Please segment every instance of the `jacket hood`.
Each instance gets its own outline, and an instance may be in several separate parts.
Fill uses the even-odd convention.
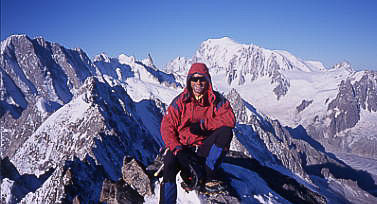
[[[213,95],[213,91],[211,79],[209,72],[209,70],[207,67],[204,63],[195,63],[193,64],[192,64],[189,70],[186,81],[186,87],[185,91],[191,95],[192,93],[190,81],[194,74],[199,74],[204,76],[208,83],[208,89],[207,91],[209,96]]]
[[[203,75],[206,79],[210,86],[208,87],[212,89],[211,77],[210,76],[209,71],[207,67],[204,63],[195,63],[193,64],[192,64],[189,70],[187,77],[186,83],[186,87],[190,88],[190,80],[194,74],[198,74]]]

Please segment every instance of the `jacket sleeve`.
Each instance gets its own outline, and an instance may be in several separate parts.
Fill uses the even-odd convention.
[[[168,109],[162,120],[160,130],[162,138],[165,144],[169,149],[169,150],[174,151],[177,147],[181,147],[183,145],[179,142],[178,133],[178,128],[180,120],[180,115],[178,105],[176,99],[174,99],[172,103],[168,108]]]
[[[214,130],[219,128],[223,126],[234,128],[235,126],[235,122],[236,122],[232,107],[230,105],[229,101],[227,100],[222,96],[220,97],[222,97],[220,101],[216,105],[214,112],[211,116],[207,118],[203,121],[202,122],[203,129],[208,130]]]

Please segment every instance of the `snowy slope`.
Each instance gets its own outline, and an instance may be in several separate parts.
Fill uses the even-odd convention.
[[[346,79],[350,79],[351,86],[357,89],[361,117],[355,128],[342,131],[355,131],[360,135],[372,133],[376,123],[370,123],[375,117],[373,94],[364,94],[364,90],[371,90],[372,86],[366,86],[368,81],[376,76],[372,73],[356,73],[349,69],[348,63],[325,70],[321,63],[301,60],[284,51],[273,51],[264,49],[254,45],[240,45],[228,38],[205,41],[192,59],[178,58],[171,63],[168,74],[155,67],[151,56],[141,60],[123,54],[114,59],[103,53],[95,57],[93,64],[84,57],[81,61],[72,55],[63,61],[71,62],[75,58],[77,63],[69,63],[73,70],[89,69],[92,76],[83,77],[72,74],[72,83],[77,80],[77,88],[73,88],[72,84],[60,81],[53,86],[63,88],[67,85],[72,96],[55,109],[49,110],[45,98],[31,95],[28,99],[32,98],[36,105],[34,111],[22,112],[27,118],[31,118],[36,114],[45,114],[37,125],[18,146],[14,153],[9,159],[15,170],[7,167],[1,182],[2,194],[12,203],[22,199],[22,203],[55,202],[70,202],[77,197],[82,203],[98,202],[103,180],[117,181],[121,176],[122,161],[126,155],[135,158],[143,165],[149,165],[163,144],[160,134],[160,124],[163,114],[173,98],[183,90],[185,83],[185,73],[192,62],[203,61],[209,64],[214,87],[225,95],[231,102],[238,121],[231,147],[235,155],[228,155],[224,161],[220,173],[229,183],[233,193],[241,203],[300,203],[307,201],[314,203],[344,203],[376,202],[376,198],[369,193],[377,189],[376,185],[370,185],[361,179],[370,178],[368,173],[356,171],[326,152],[324,147],[305,133],[305,126],[312,125],[315,118],[327,125],[331,123],[334,110],[339,109],[338,117],[349,107],[332,101],[342,102],[339,84]],[[179,188],[179,203],[195,203],[206,202],[203,197],[193,192],[187,193]],[[7,87],[13,86],[14,90],[21,87],[24,83],[14,83],[9,71],[1,76]],[[159,193],[158,182],[154,194],[144,199],[148,204],[157,202]],[[25,188],[29,183],[21,179],[30,177],[38,181],[38,185],[34,184],[32,189]],[[6,67],[26,72],[30,69],[27,65]],[[2,57],[10,44],[8,40],[2,43]],[[6,100],[8,104],[22,104],[8,96]],[[38,42],[45,45],[50,44],[39,37]],[[12,126],[4,126],[4,130],[12,132]],[[10,112],[4,112],[1,119],[9,116]],[[30,81],[30,86],[35,86],[39,81]],[[350,172],[353,177],[341,174],[345,171]],[[374,172],[374,167],[368,167],[368,171]],[[15,176],[10,173],[15,171],[19,174]],[[352,160],[358,169],[360,165]],[[328,110],[329,104],[333,104],[332,108]],[[181,180],[178,175],[178,187]],[[349,195],[358,198],[353,200]],[[9,59],[9,64],[15,62]],[[12,194],[16,191],[22,193]]]
[[[85,79],[95,73],[95,67],[85,53],[80,49],[67,49],[56,43],[51,43],[40,37],[32,39],[25,35],[15,35],[9,37],[1,43],[0,68],[0,105],[1,127],[4,131],[1,140],[2,148],[0,153],[4,156],[12,156],[19,145],[23,143],[41,124],[52,113],[71,100],[75,91],[84,83]],[[11,142],[16,134],[18,136],[17,141]]]
[[[79,181],[75,181],[80,188],[87,188],[82,195],[86,199],[94,199],[101,189],[101,182],[106,176],[116,181],[119,177],[124,155],[133,156],[145,164],[149,163],[153,158],[154,153],[158,150],[161,139],[149,131],[145,124],[141,123],[136,112],[143,108],[135,108],[135,104],[125,93],[119,92],[95,78],[89,78],[73,100],[52,114],[35,132],[16,153],[11,159],[20,174],[31,174],[39,176],[52,168],[54,171],[48,180],[34,193],[30,193],[24,198],[25,202],[35,202],[40,199],[54,202],[61,199],[67,193],[64,189],[66,184],[61,182],[59,178],[66,174],[67,169],[73,169],[71,174],[78,174],[79,180],[86,180],[91,178],[94,174],[98,174],[98,181],[93,180],[89,186]],[[148,115],[155,117],[158,112],[153,112]],[[51,196],[50,193],[60,196]]]
[[[237,90],[243,98],[264,114],[274,119],[278,119],[282,124],[293,128],[302,125],[309,131],[311,136],[329,148],[338,148],[345,152],[352,152],[365,157],[377,158],[373,147],[377,144],[375,134],[367,134],[375,129],[377,123],[374,119],[377,113],[376,104],[376,73],[363,71],[355,72],[348,62],[342,62],[329,69],[325,68],[321,62],[305,61],[296,57],[287,51],[275,50],[269,50],[253,45],[239,44],[227,37],[219,39],[210,39],[203,42],[195,53],[192,59],[176,58],[167,66],[169,70],[174,70],[177,80],[188,71],[189,64],[193,62],[205,62],[209,68],[216,89],[226,93],[233,88]],[[359,148],[351,145],[356,138],[344,137],[346,131],[356,133],[359,144],[367,145],[366,150],[362,152]],[[329,144],[345,144],[342,146]],[[355,90],[354,95],[350,90]]]
[[[306,184],[305,178],[307,179],[310,177],[304,176],[307,174],[298,172],[305,172],[302,167],[294,166],[298,163],[303,162],[299,160],[295,162],[290,161],[291,155],[286,158],[282,157],[283,158],[278,157],[281,161],[276,161],[275,156],[280,154],[277,152],[284,152],[285,150],[280,149],[289,144],[281,144],[281,147],[277,148],[269,149],[265,149],[262,147],[266,144],[259,144],[254,141],[251,143],[253,147],[245,151],[250,154],[257,157],[258,161],[279,171],[294,178],[303,183],[309,188],[316,189],[311,184]],[[125,89],[130,93],[130,97],[137,101],[142,101],[143,99],[157,98],[167,105],[172,100],[174,96],[178,94],[182,89],[177,89],[173,87],[166,87],[162,86],[155,81],[140,80],[138,77],[130,77],[120,83],[126,82]],[[229,92],[230,87],[220,82],[224,78],[220,77],[223,72],[223,76],[227,74],[220,68],[217,69],[211,69],[211,74],[213,74],[213,80],[215,85],[215,89],[223,91],[225,93]],[[276,201],[274,193],[270,194],[274,191],[268,191],[271,193],[266,193],[259,196],[249,197],[246,192],[243,196],[250,201],[257,202],[255,199],[261,199],[258,201],[262,203],[265,202],[284,202],[282,201]],[[321,161],[321,157],[317,153],[310,156],[313,157],[313,162],[317,158],[317,162],[323,162],[328,160]],[[245,134],[238,135],[242,137],[247,137],[254,132],[247,129]],[[181,78],[180,77],[176,77],[178,80],[179,78],[182,85],[184,82],[184,78],[181,77],[185,74],[175,72],[175,74],[180,74]],[[246,110],[246,116],[250,118],[251,116],[256,114]],[[191,196],[183,193],[179,199],[187,200],[186,196]],[[263,85],[263,78],[253,81],[253,83],[261,82],[261,85]],[[341,199],[328,195],[330,200],[336,200]],[[242,127],[238,127],[236,131],[241,131],[245,132]],[[260,153],[254,150],[259,148],[264,150]],[[156,201],[157,197],[152,197],[150,202]],[[284,166],[278,163],[282,161],[284,161]],[[131,68],[133,63],[127,62],[130,66]],[[334,79],[340,73],[335,73]],[[291,71],[292,75],[298,71]],[[271,155],[270,157],[266,157],[266,153]],[[143,90],[143,92],[136,91],[134,90]],[[268,136],[264,138],[267,139],[272,136]],[[309,183],[313,182],[310,178],[309,180]],[[239,182],[238,184],[234,184],[234,186],[239,186]],[[308,74],[308,78],[313,77]],[[231,87],[237,87],[235,84]],[[259,116],[264,118],[263,114]],[[141,112],[145,115],[148,113]],[[275,87],[271,86],[271,90]],[[147,121],[145,118],[141,120]],[[258,134],[262,134],[262,132],[258,132]],[[238,173],[235,177],[239,177]],[[242,191],[240,187],[238,191]],[[329,188],[328,192],[332,192]],[[246,96],[244,100],[248,101],[247,100]],[[312,149],[313,153],[316,151]],[[277,145],[275,144],[268,144],[271,145]],[[263,186],[261,183],[259,186]],[[245,144],[245,141],[242,142]],[[264,78],[268,78],[267,76]],[[294,156],[298,158],[300,157]],[[191,198],[191,200],[195,198]]]

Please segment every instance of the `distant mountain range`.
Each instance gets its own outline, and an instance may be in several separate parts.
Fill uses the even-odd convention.
[[[102,197],[103,188],[108,181],[116,182],[122,179],[122,167],[127,156],[136,159],[143,168],[151,164],[163,143],[160,134],[160,124],[163,114],[173,98],[184,89],[186,73],[193,62],[205,62],[210,69],[214,88],[224,94],[231,103],[237,118],[237,122],[231,147],[231,154],[227,155],[219,172],[231,186],[230,196],[242,203],[377,203],[377,149],[377,88],[377,76],[375,71],[354,71],[349,63],[343,62],[328,70],[319,62],[301,60],[286,51],[272,51],[253,45],[238,44],[229,38],[211,39],[203,42],[190,60],[179,56],[163,68],[156,67],[150,55],[145,59],[139,60],[134,57],[123,54],[115,59],[102,52],[91,60],[82,49],[67,49],[56,43],[49,42],[41,37],[32,39],[25,35],[14,35],[1,42],[0,69],[1,174],[1,203],[52,203],[69,202],[98,203]],[[133,187],[146,203],[156,203],[159,195],[158,179],[149,177],[154,193],[147,196]],[[179,188],[179,202],[184,204],[187,199],[203,202],[216,202],[194,193],[188,194]]]
[[[343,62],[336,65],[330,69],[326,69],[320,62],[306,61],[300,59],[285,51],[264,49],[254,45],[237,44],[229,38],[211,39],[202,43],[191,60],[179,57],[171,61],[165,69],[170,73],[184,75],[192,62],[200,61],[210,65],[214,83],[218,89],[226,92],[233,88],[237,90],[244,99],[255,106],[258,110],[272,118],[277,119],[286,126],[295,127],[301,124],[308,131],[309,135],[317,140],[332,151],[347,152],[370,158],[377,159],[377,130],[377,100],[377,71],[354,71],[349,63]]]

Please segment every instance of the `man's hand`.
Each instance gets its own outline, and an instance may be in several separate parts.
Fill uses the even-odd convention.
[[[190,131],[192,134],[201,135],[205,135],[205,131],[201,128],[200,122],[196,122],[198,123],[192,123],[190,126]]]

